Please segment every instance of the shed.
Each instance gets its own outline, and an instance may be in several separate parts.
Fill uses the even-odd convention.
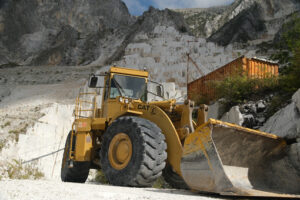
[[[279,67],[277,63],[256,58],[247,58],[242,56],[223,66],[215,70],[200,78],[189,83],[187,87],[188,93],[189,98],[191,98],[193,94],[199,94],[206,97],[209,100],[215,100],[216,96],[215,89],[211,83],[214,81],[221,81],[228,77],[231,77],[237,75],[245,75],[251,78],[265,78],[269,77],[278,76],[278,69]]]

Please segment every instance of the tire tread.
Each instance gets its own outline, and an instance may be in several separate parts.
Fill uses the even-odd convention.
[[[165,161],[167,157],[165,137],[162,133],[159,127],[152,122],[143,118],[132,116],[125,116],[119,118],[113,122],[104,135],[103,141],[107,140],[108,141],[112,139],[111,134],[118,129],[117,126],[122,126],[134,128],[135,131],[143,142],[141,143],[143,151],[141,153],[140,151],[142,160],[140,165],[134,173],[131,173],[131,177],[126,181],[120,179],[120,177],[115,177],[109,173],[111,173],[107,161],[104,161],[105,149],[101,149],[100,158],[103,171],[105,175],[112,184],[124,186],[145,187],[152,186],[155,180],[160,176],[165,165]]]

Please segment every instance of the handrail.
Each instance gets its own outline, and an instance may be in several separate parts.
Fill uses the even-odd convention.
[[[88,118],[92,117],[95,118],[96,116],[96,112],[97,106],[96,99],[97,93],[95,92],[85,92],[87,93],[80,92],[77,98],[76,97],[75,107],[75,111],[74,116],[75,114],[75,119],[84,118]],[[89,95],[93,96],[94,100],[93,101],[89,101],[85,99],[82,99],[82,97],[87,96],[91,96]],[[92,112],[91,116],[89,117],[84,117],[81,113],[83,112]],[[85,108],[84,107],[85,104],[93,105],[93,109],[89,109]]]

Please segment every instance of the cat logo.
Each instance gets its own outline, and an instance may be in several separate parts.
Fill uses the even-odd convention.
[[[157,114],[156,113],[156,108],[154,107],[149,106],[151,105],[147,105],[139,104],[138,107],[138,109],[147,111],[151,111],[149,112],[153,115]]]

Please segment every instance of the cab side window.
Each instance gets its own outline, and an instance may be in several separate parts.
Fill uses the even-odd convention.
[[[121,95],[119,92],[115,82],[113,78],[111,81],[110,98],[109,96],[110,99],[114,99],[118,96],[122,96]]]

